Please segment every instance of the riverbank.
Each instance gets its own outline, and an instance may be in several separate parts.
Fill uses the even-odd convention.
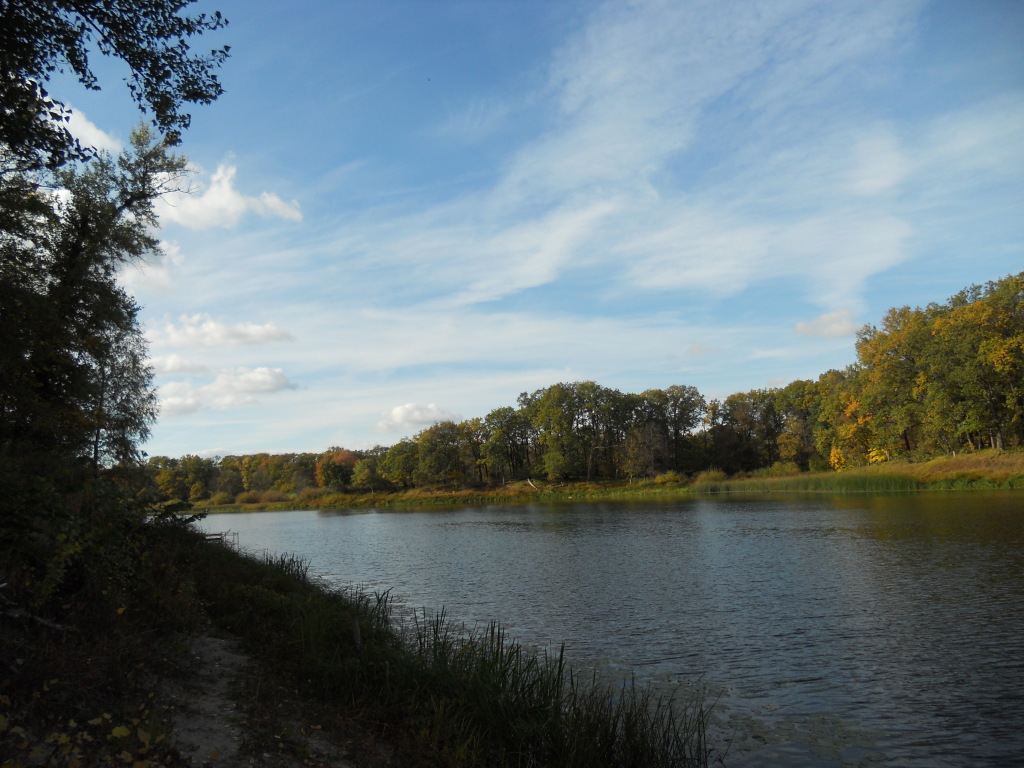
[[[253,557],[206,539],[180,522],[166,521],[139,532],[147,540],[130,585],[111,603],[106,593],[86,588],[58,609],[63,615],[42,615],[25,606],[5,611],[2,650],[11,667],[0,691],[0,764],[15,766],[131,765],[148,768],[190,764],[180,733],[194,733],[181,720],[189,706],[214,729],[205,759],[214,765],[427,766],[704,766],[710,758],[704,735],[709,711],[702,700],[666,702],[632,686],[606,685],[573,672],[560,654],[535,656],[509,640],[496,625],[471,634],[439,617],[421,617],[411,625],[394,619],[386,596],[330,589],[308,577],[304,563],[292,557]],[[214,688],[201,663],[209,657],[212,637],[226,663],[234,705],[197,706],[198,695]],[[167,701],[168,689],[198,692]],[[216,718],[227,707],[233,716]]]
[[[489,488],[418,488],[395,491],[369,491],[357,488],[338,491],[310,489],[298,494],[273,494],[279,500],[229,504],[196,503],[196,509],[214,512],[307,509],[347,509],[408,506],[477,505],[642,499],[669,499],[697,494],[740,493],[869,493],[902,491],[1024,489],[1024,450],[1003,450],[940,457],[920,462],[885,462],[838,472],[800,472],[795,466],[780,464],[770,469],[731,477],[713,470],[689,478],[673,473],[646,480],[594,482],[552,482],[540,480],[517,481]]]

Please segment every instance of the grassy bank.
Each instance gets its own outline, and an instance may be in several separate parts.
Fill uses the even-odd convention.
[[[294,697],[297,706],[314,706],[388,746],[390,766],[705,766],[709,759],[704,733],[708,712],[703,700],[660,700],[631,685],[608,684],[572,671],[561,653],[535,655],[509,639],[496,624],[470,633],[439,616],[398,622],[385,596],[329,589],[309,577],[304,564],[293,557],[251,557],[210,541],[181,523],[167,523],[140,531],[146,542],[136,573],[140,582],[111,599],[100,590],[71,602],[31,611],[33,619],[6,626],[0,649],[18,668],[1,682],[0,763],[7,765],[115,765],[128,757],[148,767],[179,764],[163,738],[169,727],[151,709],[153,682],[166,674],[174,638],[207,622],[238,636],[260,665],[255,689]]]
[[[792,473],[773,476],[769,473],[747,477],[729,478],[719,473],[704,473],[696,478],[690,488],[693,493],[731,493],[812,492],[847,493],[946,490],[1024,489],[1024,451],[984,451],[958,456],[947,456],[921,462],[887,462],[836,472],[812,473]]]
[[[199,508],[219,512],[268,510],[365,508],[415,506],[476,505],[641,499],[673,499],[691,494],[726,493],[817,492],[844,493],[949,490],[1024,489],[1024,451],[984,451],[917,462],[894,461],[836,472],[802,472],[779,465],[770,469],[731,477],[714,470],[700,473],[691,479],[671,472],[654,479],[633,481],[571,482],[519,481],[488,489],[470,488],[453,489],[419,488],[392,492],[351,490],[333,492],[315,489],[287,496],[278,492],[270,494],[267,501],[227,505],[197,504]]]

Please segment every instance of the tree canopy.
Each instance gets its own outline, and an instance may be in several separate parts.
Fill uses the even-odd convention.
[[[209,104],[224,91],[214,72],[228,56],[229,46],[200,53],[191,50],[190,41],[204,33],[219,29],[227,23],[219,12],[189,16],[182,13],[194,0],[33,0],[3,0],[0,4],[0,145],[3,149],[4,170],[50,168],[90,155],[90,148],[81,146],[68,130],[69,111],[65,104],[50,95],[45,86],[55,72],[72,73],[86,88],[98,90],[101,86],[89,59],[93,53],[122,60],[128,68],[127,86],[132,96],[170,146],[178,144],[192,117],[182,108],[186,104]]]
[[[156,399],[136,302],[117,281],[118,270],[126,263],[159,254],[153,201],[179,186],[185,174],[186,160],[170,152],[191,120],[185,105],[210,103],[223,91],[214,73],[227,56],[227,48],[194,53],[189,44],[227,23],[219,13],[186,15],[190,0],[0,0],[0,328],[0,491],[4,513],[0,518],[0,534],[36,532],[52,543],[76,530],[86,531],[89,511],[105,505],[94,501],[112,488],[99,486],[101,472],[118,464],[133,464],[157,412]],[[92,58],[96,54],[120,60],[127,68],[128,91],[152,124],[133,131],[128,148],[117,158],[82,145],[69,133],[70,110],[46,91],[55,73],[69,73],[88,89],[100,89]]]

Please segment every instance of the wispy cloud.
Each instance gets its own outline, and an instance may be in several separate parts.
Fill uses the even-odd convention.
[[[547,91],[536,96],[555,112],[545,131],[525,141],[508,159],[497,181],[486,188],[406,217],[382,210],[379,225],[372,210],[359,222],[348,222],[341,236],[380,266],[400,267],[424,300],[466,304],[491,301],[557,282],[575,268],[619,273],[634,287],[654,292],[681,291],[731,297],[761,281],[789,277],[804,300],[824,306],[857,305],[866,279],[903,261],[912,224],[871,201],[900,187],[915,169],[895,129],[883,121],[857,130],[842,114],[771,139],[737,127],[736,110],[750,110],[745,120],[778,118],[778,105],[804,101],[827,102],[836,83],[871,65],[920,9],[915,3],[888,10],[861,3],[839,13],[824,13],[816,3],[801,0],[744,5],[742,12],[723,13],[720,3],[652,2],[604,3],[551,60]],[[743,146],[727,148],[747,161],[735,169],[723,164],[695,190],[691,174],[707,174],[708,159],[691,150],[725,141],[759,143],[760,156],[748,156]],[[709,135],[727,117],[732,122],[721,138]]]
[[[504,124],[513,110],[510,104],[493,99],[474,101],[460,112],[450,116],[446,122],[438,129],[438,133],[468,143],[476,143],[490,136]]]

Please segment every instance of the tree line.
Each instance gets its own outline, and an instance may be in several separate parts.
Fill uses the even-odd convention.
[[[244,455],[212,459],[195,456],[150,458],[147,466],[152,482],[163,498],[273,500],[275,495],[351,488],[385,490],[419,487],[484,487],[517,480],[629,480],[651,478],[681,479],[712,468],[731,473],[825,471],[896,459],[916,460],[952,452],[1024,446],[1024,277],[1023,273],[961,291],[942,304],[889,309],[879,326],[867,325],[858,333],[855,364],[782,387],[755,389],[711,400],[687,384],[629,394],[591,381],[560,383],[518,396],[516,405],[499,407],[481,418],[438,422],[391,446],[360,450],[333,447],[321,453]]]

